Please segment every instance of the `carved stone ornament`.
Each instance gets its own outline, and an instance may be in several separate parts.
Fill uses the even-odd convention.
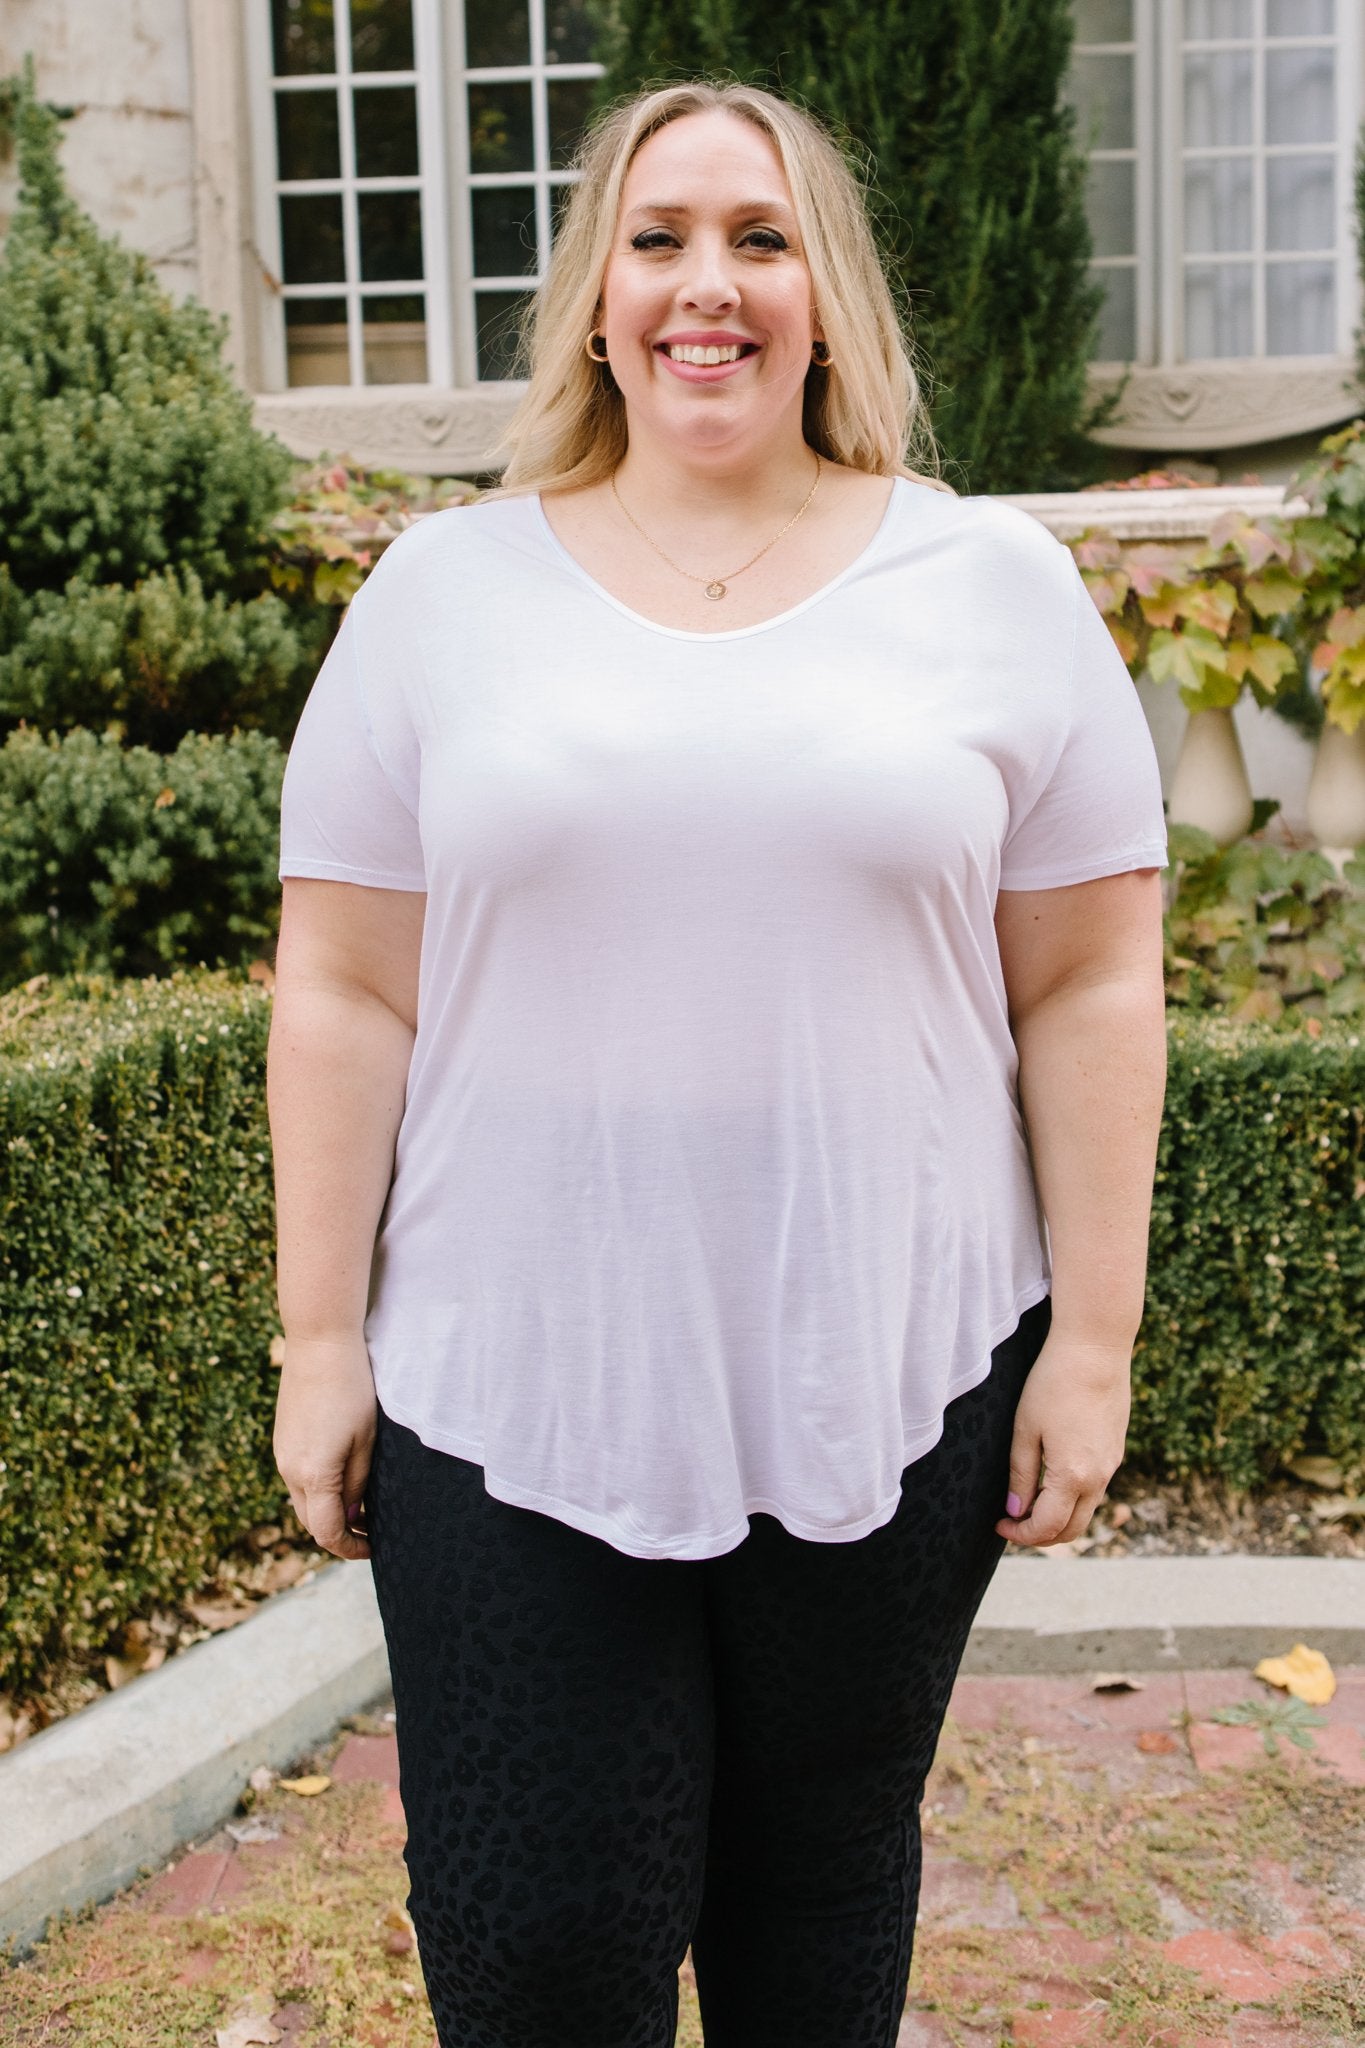
[[[494,468],[493,449],[525,387],[512,384],[460,390],[421,387],[349,389],[342,387],[304,387],[280,393],[256,395],[253,405],[259,427],[276,434],[295,455],[309,460],[328,455],[345,457],[362,466],[397,467],[417,474],[468,476]]]
[[[1134,367],[1125,392],[1120,419],[1095,433],[1094,439],[1111,446],[1180,451],[1248,446],[1330,427],[1353,416],[1365,402],[1350,358],[1209,362],[1162,367]],[[1107,366],[1088,371],[1088,392],[1093,400],[1120,385],[1122,373]]]

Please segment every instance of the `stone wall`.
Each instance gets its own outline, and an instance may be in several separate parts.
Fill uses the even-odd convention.
[[[34,55],[38,90],[44,99],[75,112],[63,125],[63,161],[72,193],[102,228],[148,254],[167,289],[177,296],[197,290],[189,44],[185,0],[0,0],[0,76],[16,71],[29,51]],[[12,158],[0,166],[0,235],[5,229],[15,198],[15,168]]]

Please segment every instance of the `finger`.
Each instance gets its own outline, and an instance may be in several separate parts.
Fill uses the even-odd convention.
[[[370,1556],[368,1541],[363,1532],[348,1529],[340,1491],[329,1490],[310,1494],[307,1504],[309,1512],[307,1525],[315,1543],[341,1559],[358,1559]]]
[[[1016,1425],[1010,1453],[1008,1493],[1003,1512],[1006,1520],[1016,1522],[1027,1514],[1038,1490],[1042,1447],[1040,1434]]]
[[[1003,1532],[1015,1543],[1026,1545],[1046,1545],[1061,1540],[1076,1511],[1079,1495],[1075,1484],[1045,1472],[1041,1491],[1030,1513],[1018,1521],[1007,1524]]]

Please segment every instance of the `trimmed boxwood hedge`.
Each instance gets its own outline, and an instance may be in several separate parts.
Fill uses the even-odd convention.
[[[287,1499],[271,1453],[279,1329],[273,1270],[273,1187],[263,1073],[272,997],[242,971],[192,969],[142,981],[93,976],[34,981],[0,999],[0,1691],[32,1688],[53,1658],[102,1646],[126,1619],[185,1594],[252,1522],[277,1518]],[[1135,1351],[1129,1464],[1168,1477],[1197,1470],[1247,1486],[1304,1448],[1359,1461],[1365,1441],[1365,1026],[1325,1019],[1319,1033],[1171,1012],[1168,1094],[1155,1188],[1146,1315]]]
[[[253,1523],[276,1517],[287,1499],[270,1451],[277,1381],[269,1346],[279,1327],[273,1271],[273,1189],[263,1075],[271,1006],[268,991],[241,973],[184,970],[161,981],[74,976],[12,990],[0,1004],[0,1526],[0,1689],[20,1692],[40,1680],[47,1660],[100,1646],[128,1618],[194,1590],[218,1556]]]

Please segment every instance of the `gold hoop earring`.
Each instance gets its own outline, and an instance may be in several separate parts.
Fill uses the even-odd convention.
[[[813,343],[810,360],[818,366],[824,368],[833,367],[833,359],[829,353],[827,344],[822,339]]]
[[[587,337],[585,344],[586,351],[594,362],[605,364],[609,360],[605,345],[605,337],[594,329]],[[594,342],[600,339],[603,343],[603,351],[600,355],[594,346]]]

